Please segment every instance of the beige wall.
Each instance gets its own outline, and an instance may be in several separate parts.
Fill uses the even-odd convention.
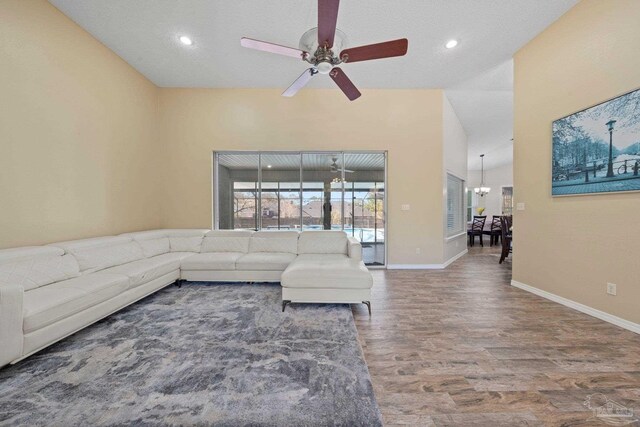
[[[0,247],[26,245],[158,227],[161,221],[158,177],[160,171],[156,131],[157,109],[157,88],[109,50],[44,0],[1,0],[0,8]]]
[[[388,197],[389,263],[416,264],[442,263],[443,255],[442,202],[442,126],[443,92],[439,90],[363,90],[363,97],[351,103],[337,90],[304,90],[292,98],[280,97],[281,90],[261,89],[160,89],[161,131],[167,163],[164,185],[163,208],[163,227],[210,227],[212,223],[211,152],[217,150],[388,150]],[[410,211],[400,211],[401,204],[411,204]]]
[[[515,55],[515,114],[514,183],[516,202],[526,202],[526,211],[515,211],[514,226],[514,257],[513,276],[515,280],[623,318],[640,324],[640,193],[616,194],[554,198],[550,197],[551,175],[551,124],[554,120],[615,96],[640,87],[639,24],[640,0],[583,0]],[[606,282],[617,283],[617,297],[605,295]]]

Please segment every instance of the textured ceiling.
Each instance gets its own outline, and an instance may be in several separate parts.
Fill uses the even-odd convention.
[[[266,87],[285,88],[305,69],[305,63],[296,59],[240,48],[240,37],[246,36],[297,48],[302,33],[317,25],[317,2],[311,0],[49,0],[55,6],[159,86],[170,87]],[[409,38],[409,51],[405,57],[350,64],[343,67],[359,88],[448,88],[473,77],[511,58],[513,53],[574,5],[576,0],[342,0],[337,25],[347,34],[350,47],[404,37]],[[325,76],[318,76],[311,87],[332,87],[333,83]],[[183,34],[191,37],[195,43],[190,47],[182,46],[177,39]],[[444,48],[445,41],[455,37],[461,42],[457,48],[450,50]]]
[[[469,169],[480,169],[479,154],[485,153],[485,168],[495,167],[512,161],[513,83],[513,54],[575,4],[579,0],[342,0],[337,25],[347,34],[349,47],[405,37],[409,38],[409,51],[405,57],[349,64],[342,67],[359,88],[444,88],[469,137]],[[240,48],[240,38],[245,36],[298,48],[300,35],[317,24],[317,0],[48,0],[55,6],[155,83],[163,87],[252,87],[285,88],[307,67],[301,60]],[[308,87],[335,87],[327,76],[317,76]],[[178,42],[179,35],[187,35],[194,40],[194,46],[187,47]],[[457,48],[449,50],[444,48],[445,41],[453,38],[460,40]]]
[[[462,124],[468,137],[468,170],[479,170],[481,166],[479,154],[485,154],[485,168],[490,169],[512,162],[513,112],[513,60],[508,60],[496,67],[456,86],[447,90],[446,94]]]

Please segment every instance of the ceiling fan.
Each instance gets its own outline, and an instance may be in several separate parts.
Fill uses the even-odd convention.
[[[341,170],[341,168],[337,163],[338,158],[336,157],[332,157],[332,162],[330,166],[331,170],[331,172],[335,173],[339,173]],[[344,172],[347,173],[354,173],[354,171],[352,170],[344,169]]]
[[[392,57],[402,56],[406,54],[409,42],[406,38],[385,42],[345,49],[346,35],[336,27],[339,4],[339,0],[318,0],[318,27],[309,30],[302,37],[298,49],[244,37],[241,41],[241,46],[254,49],[284,55],[300,59],[312,65],[309,69],[305,70],[282,95],[288,97],[293,96],[302,88],[317,74],[328,74],[351,101],[361,96],[360,92],[338,65],[342,63],[348,63]]]

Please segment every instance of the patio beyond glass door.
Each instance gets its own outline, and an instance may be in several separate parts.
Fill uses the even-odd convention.
[[[265,154],[260,155],[261,175],[261,217],[258,229],[267,230],[290,230],[299,228],[300,220],[300,156],[296,154]]]
[[[218,229],[291,230],[342,230],[362,243],[363,259],[368,266],[385,266],[385,209],[386,153],[382,152],[216,152],[214,156],[214,227]]]
[[[302,230],[342,230],[343,187],[341,179],[342,173],[337,165],[342,159],[342,153],[301,153],[302,171],[303,207]]]
[[[385,157],[383,153],[370,153],[365,155],[354,153],[344,153],[344,160],[345,212],[344,229],[347,233],[360,241],[363,249],[363,257],[368,265],[385,265]]]

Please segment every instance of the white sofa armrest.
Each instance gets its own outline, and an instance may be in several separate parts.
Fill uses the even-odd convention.
[[[23,297],[24,291],[22,285],[12,284],[2,284],[0,287],[0,367],[5,365],[17,359],[22,355],[23,347]]]
[[[362,259],[362,247],[359,241],[355,238],[349,235],[348,240],[348,255],[351,259],[359,261],[363,260]]]

